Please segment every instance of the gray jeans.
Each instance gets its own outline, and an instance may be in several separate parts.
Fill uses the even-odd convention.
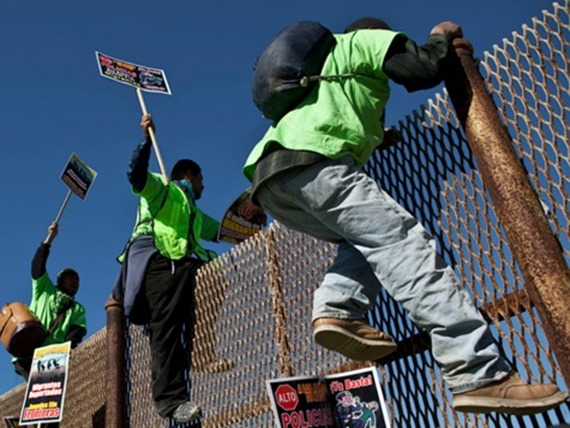
[[[382,287],[405,308],[413,322],[430,333],[433,356],[440,366],[445,379],[453,392],[465,392],[502,378],[512,371],[500,355],[486,323],[452,269],[437,253],[434,240],[418,221],[392,199],[349,158],[338,160],[325,160],[310,166],[295,168],[277,175],[261,185],[256,195],[260,203],[276,220],[293,229],[338,244],[338,256],[314,294],[313,319],[328,317],[364,320]]]

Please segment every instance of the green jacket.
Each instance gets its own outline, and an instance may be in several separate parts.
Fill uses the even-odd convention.
[[[219,227],[218,221],[203,213],[178,185],[172,183],[165,185],[160,174],[148,173],[146,184],[140,192],[132,191],[140,197],[136,224],[130,240],[143,235],[153,236],[156,249],[164,256],[172,260],[176,260],[195,254],[204,261],[209,261],[212,257],[212,253],[204,249],[199,242],[200,238],[211,242],[216,239]],[[118,259],[123,261],[124,254]]]
[[[335,78],[320,81],[304,100],[297,107],[271,126],[261,140],[250,153],[243,170],[245,176],[251,181],[255,170],[255,165],[262,157],[266,148],[273,140],[289,150],[313,151],[331,159],[337,159],[348,155],[354,158],[357,164],[361,166],[367,162],[372,152],[383,140],[384,124],[380,121],[390,94],[389,79],[382,70],[385,57],[392,42],[399,33],[386,30],[360,30],[353,32],[335,36],[337,42],[324,63],[321,75],[336,75],[350,73],[357,74],[353,77]]]

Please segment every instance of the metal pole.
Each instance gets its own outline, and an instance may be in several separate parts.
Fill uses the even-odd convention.
[[[538,310],[542,325],[550,345],[557,357],[566,384],[570,385],[570,292],[570,272],[563,257],[561,245],[553,234],[540,202],[514,149],[508,132],[498,114],[497,110],[473,59],[473,47],[467,40],[457,39],[452,42],[457,56],[456,63],[449,72],[445,83],[458,117],[466,133],[469,145],[477,163],[483,182],[490,194],[497,216],[506,233],[510,248],[521,269],[528,294]]]
[[[274,226],[269,228],[266,233],[264,239],[266,244],[267,254],[267,265],[270,281],[273,315],[275,322],[275,327],[277,346],[277,357],[279,373],[281,377],[290,377],[294,375],[294,371],[291,356],[291,347],[287,330],[286,311],[284,306],[283,293],[283,286],[279,268],[278,256],[275,247],[275,230]]]
[[[105,307],[107,318],[107,346],[106,369],[106,393],[105,416],[105,428],[122,428],[127,427],[126,408],[126,373],[125,350],[125,323],[122,304],[111,297],[106,302]]]

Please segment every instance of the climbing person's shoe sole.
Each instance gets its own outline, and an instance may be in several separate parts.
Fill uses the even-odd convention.
[[[353,360],[362,361],[373,361],[384,357],[390,354],[396,350],[397,346],[392,337],[385,333],[376,330],[366,323],[360,320],[349,320],[333,318],[318,318],[313,323],[313,337],[318,344],[330,350],[338,352],[347,357]]]

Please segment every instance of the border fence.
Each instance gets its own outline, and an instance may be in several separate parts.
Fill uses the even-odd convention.
[[[403,141],[377,150],[364,169],[435,236],[441,256],[452,265],[487,320],[504,356],[525,381],[555,383],[566,392],[570,383],[570,259],[570,68],[570,0],[552,6],[479,59],[474,59],[467,40],[455,40],[456,62],[446,81],[446,89],[397,124]],[[264,380],[280,377],[335,373],[375,364],[381,369],[387,403],[393,427],[547,427],[570,422],[569,404],[534,416],[478,415],[453,412],[450,395],[430,351],[429,336],[412,324],[399,304],[382,291],[369,315],[372,325],[392,335],[399,344],[398,352],[378,362],[356,363],[316,346],[311,337],[310,318],[312,295],[335,256],[335,246],[292,231],[275,222],[268,228],[199,270],[192,306],[194,328],[184,336],[189,350],[188,383],[192,398],[204,409],[196,427],[270,427],[274,424]],[[150,353],[144,327],[125,325],[119,305],[110,300],[107,305],[108,324],[72,353],[63,427],[166,427],[175,425],[156,416],[150,394]],[[21,385],[0,396],[0,416],[19,415],[25,387]]]

